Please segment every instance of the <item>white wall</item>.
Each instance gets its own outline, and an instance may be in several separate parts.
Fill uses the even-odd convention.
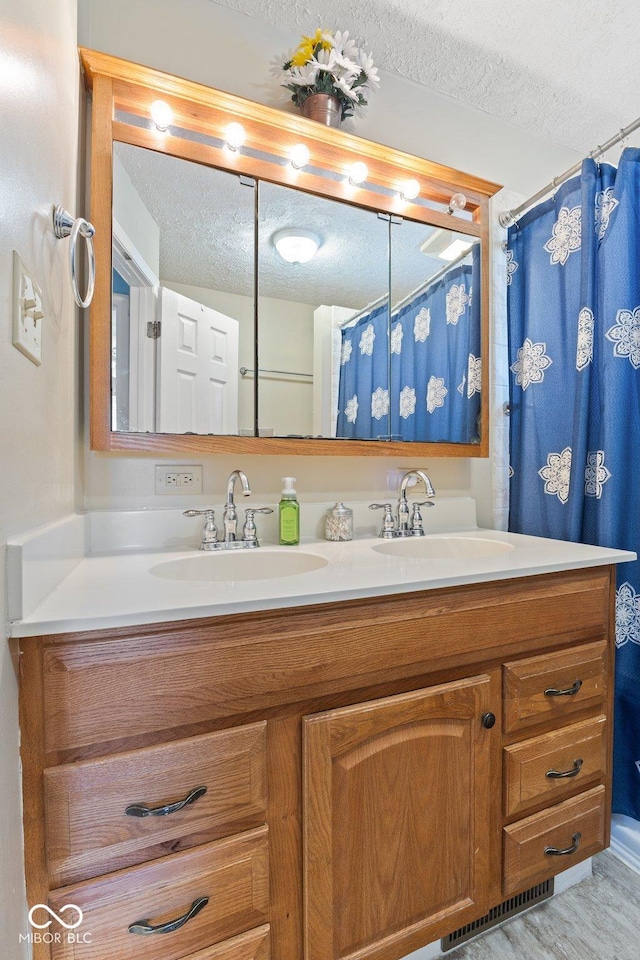
[[[158,278],[160,271],[160,232],[158,226],[146,207],[119,158],[115,154],[113,166],[113,216],[131,243]]]
[[[79,428],[77,411],[79,406],[78,317],[69,289],[66,241],[55,241],[51,224],[51,205],[61,203],[73,213],[78,212],[77,170],[79,69],[76,51],[76,0],[3,0],[0,61],[0,204],[3,210],[0,219],[0,379],[3,401],[0,431],[0,575],[4,582],[4,541],[13,534],[57,518],[74,509]],[[0,592],[0,951],[4,960],[16,960],[27,955],[25,945],[19,946],[19,933],[28,933],[24,890],[18,744],[16,674],[5,632],[6,616],[4,590]],[[15,248],[44,292],[42,366],[38,368],[12,346],[12,252]]]

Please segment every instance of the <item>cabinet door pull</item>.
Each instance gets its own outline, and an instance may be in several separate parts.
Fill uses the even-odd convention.
[[[564,771],[550,770],[546,772],[545,776],[550,779],[560,779],[576,777],[579,773],[583,764],[583,759],[579,758],[579,759],[574,760],[573,766],[570,770]]]
[[[550,846],[545,847],[544,850],[545,855],[554,856],[559,856],[570,855],[574,853],[578,850],[582,836],[581,832],[578,832],[572,835],[573,844],[569,847],[564,849]]]
[[[128,933],[144,935],[170,933],[179,929],[195,916],[209,903],[209,897],[201,897],[194,900],[188,911],[182,916],[174,920],[153,926],[148,919],[142,919],[131,924],[128,928]]]
[[[564,689],[546,688],[543,695],[550,697],[567,696],[573,696],[577,694],[582,685],[582,680],[576,680],[571,687]]]
[[[190,791],[188,795],[182,800],[157,807],[151,807],[145,804],[130,804],[125,810],[126,815],[142,818],[150,816],[165,816],[176,812],[193,803],[207,792],[207,786],[199,786]]]
[[[481,720],[482,724],[485,729],[491,729],[495,725],[496,721],[495,715],[491,712],[488,712],[482,715]]]

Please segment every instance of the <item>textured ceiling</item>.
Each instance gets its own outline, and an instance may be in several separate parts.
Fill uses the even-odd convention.
[[[377,65],[519,126],[539,137],[585,153],[640,115],[640,0],[434,0],[351,0],[348,5],[338,0],[214,0],[222,5],[271,24],[287,32],[309,33],[317,26],[346,28],[354,35],[365,38]]]
[[[262,296],[313,304],[333,304],[360,310],[386,290],[389,275],[388,256],[389,224],[373,212],[267,183],[261,185],[259,207],[259,289]],[[114,148],[137,191],[160,231],[160,282],[176,282],[253,297],[254,190],[240,184],[235,175],[119,142]],[[419,246],[434,232],[434,228],[406,220],[400,225],[393,225],[392,300],[397,301],[444,266],[443,261],[424,255]],[[276,252],[272,238],[277,229],[301,227],[316,233],[321,243],[317,255],[307,264],[286,264]]]

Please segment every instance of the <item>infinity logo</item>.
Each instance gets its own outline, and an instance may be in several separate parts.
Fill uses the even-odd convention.
[[[73,923],[67,923],[46,904],[35,904],[29,911],[28,917],[30,925],[37,929],[43,929],[48,928],[51,924],[53,920],[48,920],[41,924],[37,923],[33,917],[35,911],[40,909],[45,911],[62,926],[66,929],[72,930],[78,927],[83,921],[83,912],[77,905],[70,903],[60,908],[61,914],[70,909],[78,912],[78,919]]]

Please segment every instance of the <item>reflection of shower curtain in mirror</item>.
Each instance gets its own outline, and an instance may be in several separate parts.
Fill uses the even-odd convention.
[[[454,266],[429,287],[392,315],[390,343],[391,357],[391,390],[389,384],[387,316],[386,304],[342,331],[342,343],[337,436],[355,439],[371,439],[383,436],[401,440],[473,443],[479,440],[478,425],[481,379],[480,340],[480,258],[478,246],[474,246],[470,263]]]

